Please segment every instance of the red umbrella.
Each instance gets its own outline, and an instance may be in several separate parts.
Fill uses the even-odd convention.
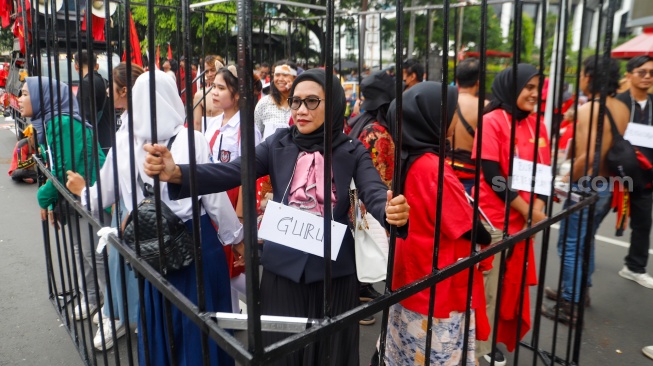
[[[611,55],[614,58],[622,58],[627,59],[639,56],[646,55],[653,57],[653,26],[648,28],[644,28],[644,32],[612,50]]]

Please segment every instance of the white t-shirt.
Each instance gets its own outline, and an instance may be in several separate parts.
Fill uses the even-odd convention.
[[[260,100],[256,106],[254,116],[255,122],[261,133],[264,140],[273,134],[278,128],[288,128],[291,115],[291,111],[290,108],[283,109],[278,107],[274,102],[272,95],[267,95]]]

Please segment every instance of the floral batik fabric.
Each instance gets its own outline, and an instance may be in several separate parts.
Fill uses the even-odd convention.
[[[406,309],[400,304],[395,304],[390,309],[386,341],[385,362],[387,366],[425,365],[425,351],[428,316]],[[465,321],[465,313],[451,312],[449,319],[433,318],[432,331],[432,338],[430,354],[430,364],[438,366],[459,366],[462,362]],[[474,310],[470,314],[470,322],[469,335],[467,341],[467,355],[466,366],[475,366],[475,321]]]

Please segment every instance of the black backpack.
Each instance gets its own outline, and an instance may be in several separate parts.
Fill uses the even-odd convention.
[[[606,107],[605,111],[610,123],[612,132],[613,144],[607,152],[605,159],[606,165],[612,174],[619,177],[632,179],[632,187],[628,187],[628,181],[625,180],[626,188],[632,191],[640,191],[644,189],[646,185],[643,172],[640,166],[638,157],[635,149],[629,141],[624,139],[618,130],[609,109]]]

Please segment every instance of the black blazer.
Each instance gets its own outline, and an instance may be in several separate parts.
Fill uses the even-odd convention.
[[[372,162],[369,153],[357,139],[350,140],[333,149],[332,162],[337,201],[333,211],[334,220],[347,226],[350,203],[349,189],[352,176],[358,189],[358,195],[369,213],[381,223],[385,223],[386,188]],[[280,129],[256,147],[256,176],[261,177],[270,174],[274,201],[280,202],[291,179],[300,150],[292,140],[288,129]],[[271,242],[265,241],[261,262],[266,270],[298,282],[310,283],[324,280],[324,259],[313,255]],[[198,164],[196,175],[199,195],[225,191],[241,185],[241,159],[237,157],[234,161],[224,164]],[[332,262],[332,276],[335,278],[355,273],[354,240],[350,230],[346,230],[342,245],[336,261]],[[190,197],[189,165],[179,165],[182,172],[182,185],[168,184],[169,195],[172,200]],[[407,224],[398,233],[404,237],[407,233]],[[287,194],[282,204],[287,204]]]

